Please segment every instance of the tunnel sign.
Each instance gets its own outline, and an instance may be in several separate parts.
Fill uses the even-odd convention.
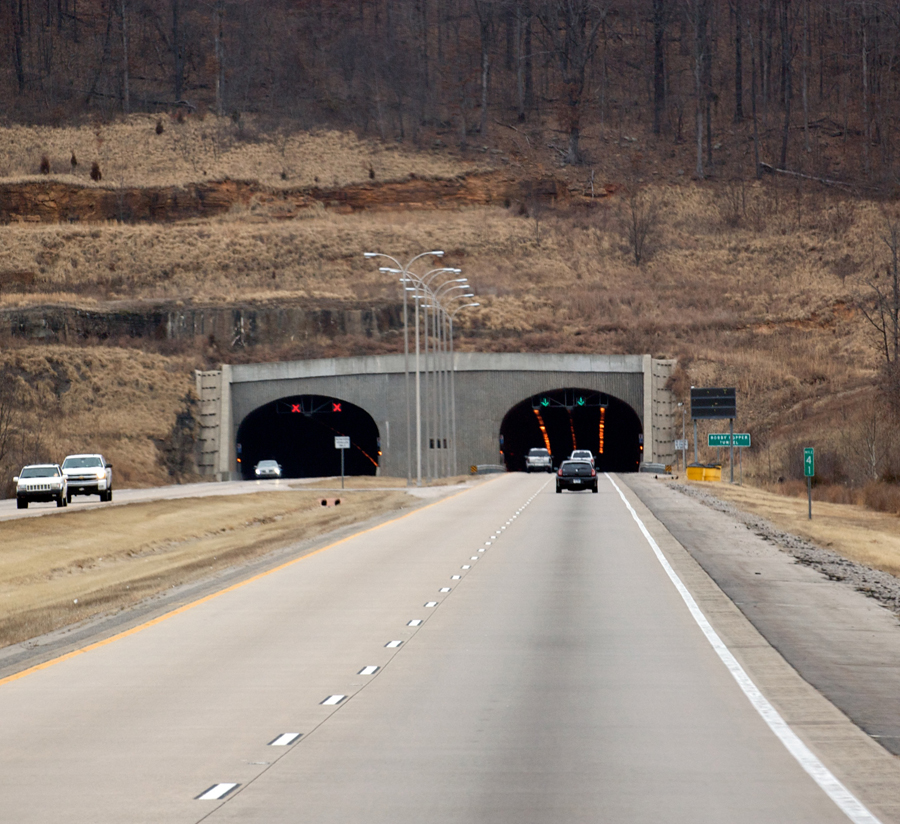
[[[350,448],[350,436],[335,436],[334,440],[335,444],[335,449],[341,449],[341,450]]]
[[[341,403],[339,402],[332,402],[332,411],[335,412],[341,412]]]
[[[545,397],[543,397],[540,402],[541,407],[549,407],[550,403],[550,402],[549,398]]]
[[[581,407],[585,406],[585,399],[583,396],[579,396],[576,401],[576,405]]]

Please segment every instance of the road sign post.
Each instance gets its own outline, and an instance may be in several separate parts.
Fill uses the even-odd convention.
[[[808,519],[811,520],[811,480],[815,473],[814,462],[814,448],[804,448],[804,474],[807,480],[808,492]]]
[[[334,441],[335,448],[340,450],[341,456],[341,488],[344,489],[344,450],[350,448],[350,436],[335,436]]]

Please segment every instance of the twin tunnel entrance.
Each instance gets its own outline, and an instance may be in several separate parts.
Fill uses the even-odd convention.
[[[237,437],[237,455],[243,479],[254,479],[254,467],[260,460],[273,459],[279,462],[285,478],[319,477],[340,475],[342,454],[335,447],[334,436],[350,436],[351,448],[344,451],[344,474],[349,475],[376,475],[381,462],[381,440],[377,424],[365,409],[340,399],[315,395],[301,395],[281,399],[261,406],[246,416],[239,426]],[[575,449],[588,449],[597,456],[597,470],[602,471],[629,472],[638,470],[642,451],[642,427],[638,416],[628,404],[604,393],[569,388],[555,390],[530,397],[513,406],[503,418],[499,435],[499,449],[508,471],[525,471],[524,457],[530,448],[548,447],[556,465]],[[460,433],[461,453],[466,434]]]

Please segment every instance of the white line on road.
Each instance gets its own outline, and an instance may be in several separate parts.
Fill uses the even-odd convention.
[[[398,648],[404,643],[400,640],[393,640],[384,645],[386,646],[384,647],[393,649]]]
[[[456,575],[451,576],[451,580],[461,580],[461,575],[456,574]]]
[[[331,695],[321,702],[321,705],[331,706],[336,705],[342,702],[346,697],[346,695]]]
[[[805,745],[760,691],[713,628],[619,487],[609,474],[604,474],[614,487],[649,544],[657,559],[683,599],[696,623],[753,706],[770,728],[800,765],[849,819],[856,824],[881,824],[880,820],[875,816],[857,799]]]
[[[237,783],[219,783],[214,785],[197,797],[197,800],[219,800],[239,786]]]
[[[442,587],[444,588],[440,588],[439,592],[442,593],[448,593],[452,590],[451,589],[450,587]]]
[[[302,733],[283,733],[268,744],[271,746],[288,746],[293,743],[301,737]]]
[[[417,627],[421,625],[422,623],[422,619],[414,619],[410,621],[409,621],[407,625],[408,626],[413,627]]]
[[[438,602],[432,601],[430,601],[424,604],[425,609],[426,608],[433,608],[437,606]]]
[[[375,665],[371,665],[365,667],[358,672],[358,675],[372,675],[376,673],[381,667]]]

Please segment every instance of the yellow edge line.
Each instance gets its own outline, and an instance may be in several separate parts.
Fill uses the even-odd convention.
[[[473,490],[474,486],[455,493],[439,500],[413,510],[398,517],[353,534],[287,562],[177,608],[137,626],[86,646],[0,679],[0,686],[16,681],[34,673],[51,667],[135,634],[235,590],[308,559],[318,554],[334,548],[348,541],[396,523]]]

